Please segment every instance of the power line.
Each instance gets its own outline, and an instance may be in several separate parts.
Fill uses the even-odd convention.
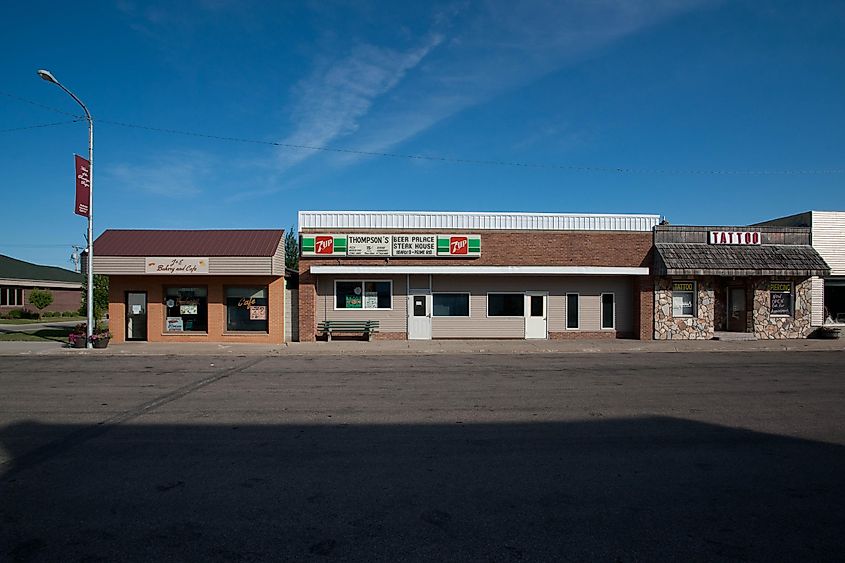
[[[212,134],[168,128],[157,127],[104,119],[94,119],[99,123],[163,133],[231,142],[272,146],[296,150],[302,150],[387,158],[428,161],[464,165],[512,167],[539,169],[562,170],[577,172],[627,174],[686,175],[764,176],[777,175],[833,175],[845,173],[845,168],[817,169],[730,170],[710,169],[644,168],[609,166],[581,166],[488,159],[472,159],[442,156],[371,151],[337,147],[305,145]],[[45,109],[75,117],[74,122],[81,120],[80,116],[9,93],[0,91],[4,96]],[[7,132],[63,124],[72,122],[59,122],[0,131]]]
[[[81,121],[83,119],[75,119],[73,120],[56,122],[37,124],[32,125],[0,130],[0,133],[4,133],[20,131],[25,130],[55,126],[74,123]]]

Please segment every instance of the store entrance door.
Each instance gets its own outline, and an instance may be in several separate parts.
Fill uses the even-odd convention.
[[[730,332],[746,332],[747,328],[746,291],[744,287],[728,287],[727,318],[727,330]]]
[[[430,291],[426,290],[411,290],[408,297],[409,301],[408,306],[408,339],[430,340],[432,337],[432,328],[431,324],[432,308]]]
[[[126,340],[141,341],[147,341],[147,296],[146,292],[126,292]]]
[[[530,292],[525,294],[525,306],[526,311],[525,324],[525,339],[547,339],[547,293],[543,292]]]

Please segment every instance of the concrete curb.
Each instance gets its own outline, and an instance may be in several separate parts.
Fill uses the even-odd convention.
[[[40,355],[57,356],[79,355],[106,356],[326,356],[349,355],[361,356],[378,355],[493,354],[517,355],[524,354],[602,354],[715,352],[816,351],[845,351],[845,340],[783,340],[761,341],[679,341],[675,342],[626,340],[566,341],[510,341],[450,340],[446,341],[386,341],[364,342],[346,341],[299,343],[289,343],[282,345],[195,343],[166,344],[160,343],[135,343],[113,344],[107,348],[94,350],[66,348],[59,343],[47,342],[0,342],[0,356]]]

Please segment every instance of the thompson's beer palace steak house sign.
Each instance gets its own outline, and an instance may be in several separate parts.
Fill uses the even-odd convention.
[[[301,244],[302,256],[396,257],[411,257],[415,258],[434,257],[479,257],[481,253],[481,235],[443,235],[414,233],[416,234],[313,234],[303,235]]]

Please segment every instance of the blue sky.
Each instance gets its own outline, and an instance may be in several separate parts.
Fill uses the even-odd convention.
[[[841,2],[757,2],[598,0],[531,2],[264,2],[213,0],[170,2],[113,1],[77,4],[35,1],[7,5],[1,45],[0,130],[67,120],[67,116],[14,97],[74,113],[78,108],[62,91],[36,77],[36,68],[47,68],[87,103],[98,122],[95,129],[95,234],[107,228],[287,228],[295,222],[298,209],[377,209],[660,213],[676,224],[742,224],[810,209],[845,209],[845,174],[737,174],[743,170],[816,171],[845,168],[845,5]],[[86,154],[87,126],[78,123],[0,133],[0,157],[7,180],[0,231],[0,253],[40,263],[69,267],[70,244],[84,244],[85,219],[73,215],[73,153]],[[456,158],[534,163],[549,167],[475,165],[298,150],[259,143],[233,142],[124,127],[110,121],[269,142]],[[635,169],[631,172],[585,171],[577,167]]]

